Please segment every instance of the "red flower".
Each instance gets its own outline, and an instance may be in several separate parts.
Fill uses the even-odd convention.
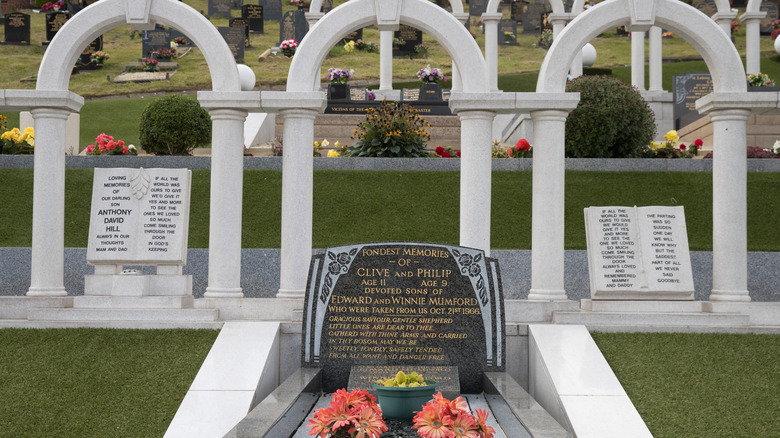
[[[438,155],[440,155],[444,158],[451,158],[451,156],[449,152],[447,151],[443,151],[443,152]]]
[[[683,151],[687,149],[687,146],[684,144],[680,144],[680,145],[679,149]]]
[[[444,153],[444,148],[441,146],[439,146],[435,148],[435,153],[439,155],[442,155],[443,151]]]
[[[697,148],[701,148],[703,144],[703,141],[700,139],[696,139],[694,143],[694,144]]]
[[[526,152],[530,150],[531,146],[527,140],[523,138],[522,138],[516,143],[515,148],[519,151],[521,150]]]
[[[461,152],[462,151],[458,150],[457,149],[456,154],[459,158],[461,156]]]
[[[510,148],[508,150],[508,156],[511,157],[513,156],[513,150],[514,149]]]

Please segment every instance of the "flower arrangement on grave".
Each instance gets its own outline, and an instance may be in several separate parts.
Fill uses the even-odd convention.
[[[388,429],[382,417],[382,412],[374,397],[364,390],[355,390],[348,392],[344,389],[339,389],[333,395],[332,401],[327,407],[318,409],[314,413],[307,426],[311,429],[308,434],[322,437],[340,438],[371,437],[378,437]]]
[[[515,42],[517,37],[516,36],[514,33],[507,31],[505,31],[504,34],[505,41],[506,43],[510,43]]]
[[[299,8],[303,8],[307,6],[306,5],[305,1],[301,0],[290,0],[290,4]]]
[[[7,127],[5,125],[8,121],[6,117],[4,115],[0,114],[0,131],[6,131],[7,129]]]
[[[320,141],[314,141],[313,146],[313,156],[317,157],[321,157],[322,156],[321,151],[322,149],[327,148],[330,144],[330,143],[327,139],[323,139],[320,143]]]
[[[354,40],[352,40],[347,42],[346,42],[343,47],[344,49],[347,53],[351,53],[355,48],[356,45]]]
[[[393,41],[393,48],[397,49],[406,44],[406,41],[400,38],[395,38],[394,36]]]
[[[741,24],[737,21],[732,21],[730,25],[731,33],[731,35],[734,35],[739,29],[739,24]]]
[[[165,49],[161,48],[159,49],[155,52],[154,53],[157,59],[163,59],[165,60],[176,59],[178,55],[177,55],[175,47],[170,49]]]
[[[540,38],[537,44],[537,47],[547,50],[552,44],[553,42],[553,31],[549,29],[545,29],[547,30],[542,31]]]
[[[775,20],[771,23],[773,30],[770,36],[771,40],[775,40],[780,33],[780,20]]]
[[[141,61],[142,67],[144,71],[149,72],[154,72],[159,70],[159,65],[158,67],[159,62],[155,59],[149,58],[143,58]]]
[[[418,57],[427,58],[428,56],[429,51],[429,47],[423,43],[422,43],[415,45],[413,49],[415,53]]]
[[[671,32],[663,32],[662,34],[662,38],[673,38],[674,36],[675,35]]]
[[[508,156],[511,158],[528,158],[532,157],[532,147],[528,141],[524,138],[520,138],[514,147],[508,149]]]
[[[1,134],[0,137],[0,153],[5,154],[21,154],[28,155],[34,153],[34,128],[30,127],[26,127],[23,132],[18,129],[20,128],[14,128]],[[5,120],[4,116],[0,121]]]
[[[460,158],[461,154],[461,150],[454,150],[450,147],[443,146],[439,146],[435,148],[435,156],[443,158]]]
[[[757,146],[746,146],[746,158],[750,159],[769,158],[780,158],[780,156],[773,151],[775,147],[764,149]],[[713,159],[713,152],[709,152],[702,158],[707,159]]]
[[[432,126],[423,119],[415,109],[408,104],[391,101],[382,101],[380,105],[368,109],[364,120],[357,125],[352,136],[358,140],[341,155],[359,157],[430,157],[430,153],[425,149],[425,145],[430,137],[428,130]]]
[[[768,75],[760,72],[755,72],[757,73],[748,74],[747,77],[748,86],[755,87],[765,87],[774,86],[775,84],[774,80],[770,79]]]
[[[178,37],[173,40],[177,45],[188,45],[189,43],[189,41],[184,37]]]
[[[90,55],[90,62],[95,64],[102,65],[105,61],[109,59],[110,57],[108,53],[103,51],[96,51]]]
[[[104,133],[102,133],[96,137],[95,144],[91,144],[86,147],[86,155],[137,155],[137,151],[134,145],[125,145],[125,142],[121,140],[115,141],[114,137],[108,135]]]
[[[702,139],[696,139],[692,145],[688,146],[682,143],[678,145],[679,136],[676,130],[670,130],[664,136],[664,142],[653,141],[650,146],[656,158],[692,158],[697,155],[703,144]]]
[[[505,148],[503,143],[495,139],[492,144],[492,158],[510,158],[508,152],[508,148]]]
[[[417,431],[419,436],[424,438],[455,437],[492,438],[496,430],[486,424],[489,415],[487,411],[480,409],[476,409],[476,417],[468,411],[468,406],[461,396],[450,401],[442,396],[440,392],[433,396],[433,400],[424,405],[413,419],[413,426]]]
[[[44,12],[50,12],[48,11],[56,12],[60,10],[61,9],[65,8],[65,5],[63,1],[59,1],[55,2],[48,2],[44,3],[41,7],[41,11]]]
[[[327,78],[330,81],[335,84],[346,84],[351,80],[355,70],[349,69],[333,68],[329,68]]]
[[[446,78],[442,70],[438,68],[431,68],[429,64],[424,68],[419,70],[416,75],[423,83],[437,83],[446,82]]]
[[[363,41],[362,39],[358,39],[355,43],[355,47],[359,50],[364,51],[371,53],[378,53],[379,50],[377,45],[373,43]]]
[[[372,101],[376,100],[376,96],[374,92],[370,90],[368,92],[368,96],[367,96],[369,101]]]
[[[285,56],[292,57],[299,43],[294,39],[289,39],[281,42],[279,46]]]

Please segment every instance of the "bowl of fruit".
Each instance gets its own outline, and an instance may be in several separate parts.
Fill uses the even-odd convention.
[[[423,376],[415,372],[407,374],[400,370],[395,377],[377,380],[373,386],[377,393],[377,396],[384,418],[406,420],[413,418],[415,411],[420,411],[423,405],[432,399],[437,383],[431,380],[425,380]]]

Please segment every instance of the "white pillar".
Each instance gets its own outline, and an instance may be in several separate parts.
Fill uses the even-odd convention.
[[[564,286],[564,195],[565,161],[564,145],[565,137],[565,122],[568,112],[560,110],[537,110],[531,112],[535,136],[534,140],[532,188],[532,259],[531,287],[528,300],[567,300]]]
[[[31,283],[26,296],[67,296],[64,284],[64,234],[65,144],[67,120],[70,112],[62,109],[46,108],[38,108],[31,111],[35,122],[35,135],[32,232]]]
[[[204,297],[209,298],[243,298],[243,292],[240,284],[243,181],[243,125],[247,115],[245,110],[218,108],[208,110],[212,120],[212,146],[211,169],[208,284]]]
[[[392,55],[393,47],[392,43],[393,37],[393,32],[384,30],[380,32],[380,90],[392,90],[393,59]]]
[[[482,13],[482,19],[485,30],[485,44],[484,49],[488,72],[489,80],[489,88],[492,92],[498,90],[497,85],[497,79],[498,69],[497,65],[498,51],[498,36],[497,32],[499,20],[503,17],[501,13]]]
[[[740,21],[746,24],[746,66],[745,70],[747,74],[753,74],[761,71],[760,62],[760,22],[766,15],[766,11],[753,13],[748,12],[740,16]]]
[[[492,139],[485,133],[491,133],[493,120],[495,113],[488,111],[472,111],[457,112],[461,123],[461,149],[460,216],[460,245],[481,249],[489,256],[490,252],[491,175],[492,171]]]
[[[276,297],[283,298],[303,298],[312,251],[313,197],[313,128],[316,111],[308,109],[282,109],[280,115],[284,124],[282,192],[281,257],[280,288]]]
[[[737,17],[737,12],[733,12],[730,10],[726,11],[720,11],[715,14],[711,17],[718,25],[723,31],[726,35],[731,36],[731,24],[733,20]]]
[[[750,112],[745,109],[722,109],[709,112],[713,125],[713,220],[713,281],[710,301],[751,301],[747,288],[747,238],[746,221],[747,217],[746,196],[747,175],[746,152],[746,125]]]
[[[656,26],[652,26],[649,31],[649,91],[663,91],[662,78],[662,29]]]
[[[632,85],[636,87],[640,90],[645,90],[645,71],[644,38],[645,32],[631,32],[631,69]]]

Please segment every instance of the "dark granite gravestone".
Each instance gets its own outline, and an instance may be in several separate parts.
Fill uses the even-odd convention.
[[[233,18],[229,20],[229,27],[240,28],[244,31],[245,37],[245,42],[244,44],[245,48],[251,47],[249,36],[249,29],[248,24],[246,20],[242,18]]]
[[[363,30],[362,28],[352,32],[344,37],[338,44],[342,46],[350,41],[357,41],[362,39],[363,37]]]
[[[226,42],[232,53],[236,61],[243,64],[245,43],[246,40],[244,27],[218,27],[218,30]]]
[[[295,15],[294,11],[287,11],[284,15],[280,23],[280,27],[279,42],[291,39],[295,39]],[[296,39],[299,43],[301,41]]]
[[[616,36],[628,36],[629,34],[629,32],[627,31],[625,26],[621,26],[616,29]]]
[[[82,53],[81,52],[80,59],[82,64],[89,64],[91,60],[91,55],[96,52],[103,50],[103,35],[101,35],[86,46]]]
[[[394,32],[394,38],[400,39],[405,41],[404,44],[396,48],[394,46],[393,56],[408,56],[410,57],[414,55],[414,46],[423,43],[423,32],[411,26],[401,24],[398,30]]]
[[[705,0],[696,4],[694,7],[709,17],[712,17],[717,11],[717,7],[714,0]]]
[[[251,32],[262,34],[264,33],[264,28],[263,7],[258,5],[242,5],[242,17],[246,20],[248,27]]]
[[[71,17],[77,13],[87,7],[98,1],[99,0],[69,0],[65,3],[67,3],[67,11],[71,13]]]
[[[31,15],[19,12],[12,12],[4,16],[4,44],[30,44],[30,16]]]
[[[523,6],[523,13],[522,20],[524,33],[541,33],[541,15],[547,11],[547,5],[533,3],[531,4],[527,4]]]
[[[150,58],[152,54],[160,49],[170,49],[170,43],[172,40],[172,35],[170,31],[157,24],[154,30],[147,30],[143,31],[142,44],[142,57],[146,58]]]
[[[501,19],[498,24],[497,41],[499,45],[517,45],[517,21],[510,19]]]
[[[469,17],[481,17],[482,14],[486,12],[488,0],[469,0]]]
[[[505,342],[503,297],[497,260],[485,257],[481,250],[456,246],[424,243],[368,243],[328,248],[324,254],[312,257],[304,306],[302,360],[304,366],[321,367],[323,372],[323,388],[327,393],[348,385],[348,369],[354,366],[391,366],[413,371],[415,366],[457,366],[461,390],[466,393],[482,392],[482,373],[486,371],[503,371],[505,367]]]
[[[295,39],[300,43],[303,39],[308,31],[309,27],[308,23],[305,17],[305,12],[301,9],[294,11],[294,29]]]
[[[689,73],[682,75],[674,75],[673,80],[673,90],[674,100],[673,111],[675,123],[675,129],[679,129],[697,120],[703,116],[696,111],[695,106],[696,100],[709,94],[713,91],[712,79],[710,73]]]
[[[760,32],[764,34],[770,34],[773,30],[772,22],[778,19],[778,6],[777,2],[773,1],[762,1],[760,8],[760,11],[764,11],[767,12],[766,16],[761,20],[760,25]]]
[[[264,16],[264,20],[278,21],[282,19],[282,5],[281,0],[259,0],[259,5],[263,6]]]
[[[62,11],[58,12],[48,13],[45,16],[46,41],[41,44],[47,45],[54,37],[59,30],[67,21],[70,17],[70,13]]]
[[[231,18],[231,8],[235,2],[232,0],[208,0],[208,18],[219,16],[227,18]]]
[[[511,19],[517,22],[522,22],[523,18],[523,13],[524,3],[520,1],[512,2],[511,9],[511,14],[510,12]]]
[[[195,45],[193,40],[183,33],[177,29],[172,28],[169,30],[170,34],[169,39],[174,42],[178,38],[184,38],[187,43],[183,44],[177,43],[179,47],[194,47]]]

